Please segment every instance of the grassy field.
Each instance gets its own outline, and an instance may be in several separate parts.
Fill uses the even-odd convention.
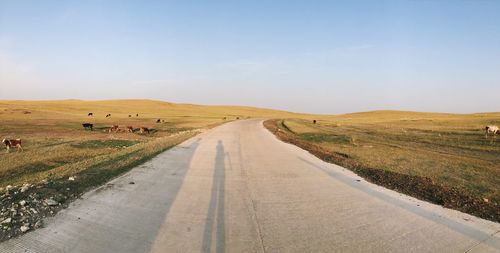
[[[274,110],[232,106],[207,106],[179,104],[148,100],[120,100],[98,101],[65,100],[61,101],[0,101],[0,138],[19,138],[23,140],[24,152],[7,154],[0,152],[0,187],[25,183],[36,183],[46,179],[56,179],[80,173],[95,165],[120,156],[124,163],[165,149],[193,135],[189,130],[209,128],[237,118],[259,117],[272,118],[288,118],[283,125],[303,140],[322,147],[332,152],[343,154],[367,166],[411,175],[424,176],[443,184],[455,186],[494,203],[500,203],[500,139],[486,138],[482,129],[488,124],[500,124],[500,113],[473,114],[469,115],[384,111],[328,116],[297,114]],[[153,129],[152,134],[126,133],[107,133],[107,128],[115,124],[120,126],[147,127]],[[94,123],[94,131],[85,131],[81,125],[85,122]],[[173,133],[184,132],[181,136],[173,137]],[[312,124],[312,119],[318,119],[318,124]],[[91,111],[95,116],[86,116]],[[163,123],[155,123],[160,118]]]
[[[301,117],[301,115],[286,112],[248,107],[226,106],[206,106],[179,104],[148,100],[127,100],[93,101],[66,100],[62,101],[0,101],[0,140],[4,138],[11,139],[22,138],[24,152],[16,153],[14,149],[9,153],[0,151],[0,242],[23,233],[22,228],[35,229],[43,225],[43,218],[53,215],[90,189],[105,184],[111,179],[144,162],[204,130],[234,120],[252,117]],[[152,130],[150,134],[124,131],[110,133],[107,129],[116,124],[123,130],[130,126],[137,130],[141,127],[146,127]],[[81,123],[93,123],[94,131],[84,129]],[[94,116],[87,116],[91,111]]]
[[[294,137],[304,142],[311,144],[347,160],[355,162],[359,166],[393,172],[405,175],[431,179],[433,183],[447,187],[454,187],[465,193],[497,206],[500,202],[500,135],[496,139],[492,137],[486,138],[483,128],[489,124],[500,124],[500,113],[489,113],[462,115],[456,114],[421,113],[393,111],[377,111],[342,115],[317,117],[317,123],[313,124],[312,119],[286,119],[281,122],[284,131],[292,133]]]
[[[349,114],[332,116],[299,114],[281,111],[248,107],[228,106],[207,106],[179,104],[148,100],[120,100],[98,101],[65,100],[61,101],[0,101],[0,139],[22,138],[24,152],[0,153],[0,222],[11,217],[12,222],[0,224],[0,242],[22,233],[19,228],[24,224],[29,224],[30,228],[35,228],[44,217],[52,215],[89,189],[104,184],[112,178],[150,159],[156,155],[204,130],[234,120],[256,117],[281,120],[267,121],[266,126],[283,140],[293,143],[330,162],[336,163],[353,170],[357,173],[389,188],[493,220],[500,220],[500,139],[486,138],[482,129],[488,124],[500,124],[500,113],[492,113],[463,115],[385,111]],[[106,131],[113,125],[150,128],[151,134]],[[94,123],[94,131],[84,130],[82,123]],[[53,206],[46,203],[47,199],[55,200],[58,204]],[[18,204],[27,199],[26,207]],[[312,123],[313,118],[317,120],[317,124]],[[447,186],[460,191],[449,190]],[[95,116],[87,116],[90,111]]]
[[[138,159],[154,154],[191,137],[194,133],[188,131],[209,128],[236,118],[289,116],[294,114],[278,111],[245,107],[187,105],[145,100],[88,101],[67,100],[63,101],[0,101],[0,138],[21,138],[23,142],[24,152],[17,154],[0,152],[0,187],[39,182],[49,179],[56,179],[84,173],[101,164],[119,159],[119,163],[114,163],[104,172],[108,173]],[[136,129],[143,126],[154,130],[150,134],[128,133],[109,133],[105,131],[114,124],[121,127],[132,126]],[[81,124],[86,122],[94,124],[94,131],[85,131]],[[173,136],[173,134],[183,132],[181,136]],[[90,111],[95,116],[87,116]],[[162,123],[156,123],[157,119],[161,119]],[[109,113],[112,117],[104,117]]]

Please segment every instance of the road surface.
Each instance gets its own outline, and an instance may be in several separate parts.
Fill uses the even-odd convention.
[[[500,224],[481,219],[414,199],[369,183],[341,167],[323,162],[305,151],[280,141],[264,129],[260,120],[245,120],[226,124],[199,135],[164,153],[104,186],[88,193],[46,222],[46,227],[0,244],[0,252],[500,252]]]

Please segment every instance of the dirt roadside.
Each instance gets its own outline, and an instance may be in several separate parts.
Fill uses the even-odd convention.
[[[371,182],[395,191],[399,192],[452,209],[474,215],[478,217],[497,222],[500,222],[500,206],[490,202],[486,202],[479,198],[475,198],[465,192],[451,186],[441,185],[426,177],[414,176],[393,172],[385,170],[367,167],[346,155],[341,153],[333,153],[328,151],[323,148],[300,139],[297,135],[290,131],[286,126],[282,124],[282,120],[277,119],[264,121],[264,126],[282,141],[295,145],[310,152],[310,153],[327,162],[336,164],[351,170],[360,176]]]

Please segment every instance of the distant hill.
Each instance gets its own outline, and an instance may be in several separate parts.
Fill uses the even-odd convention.
[[[197,116],[202,117],[302,117],[307,116],[304,114],[300,114],[277,110],[242,106],[217,106],[207,105],[179,104],[153,100],[98,100],[94,101],[84,100],[61,100],[39,101],[24,101],[18,100],[12,101],[0,100],[0,113],[4,113],[9,110],[21,110],[73,115],[86,116],[88,112],[93,112],[95,116],[101,116],[110,113],[115,117],[126,117],[130,114],[139,114],[145,117],[165,117],[188,116],[193,117]]]
[[[139,99],[105,100],[72,100],[37,100],[33,101],[17,100],[0,100],[0,114],[8,112],[9,110],[41,112],[72,116],[86,116],[88,112],[92,112],[97,116],[102,116],[111,113],[115,117],[128,117],[129,114],[139,114],[144,117],[240,117],[287,118],[295,118],[325,120],[329,120],[345,122],[380,122],[393,121],[444,120],[456,120],[479,119],[483,118],[489,122],[496,118],[500,119],[500,112],[468,114],[435,113],[389,110],[373,111],[333,115],[321,115],[298,113],[272,109],[243,106],[207,105],[183,104],[172,103],[163,101]]]

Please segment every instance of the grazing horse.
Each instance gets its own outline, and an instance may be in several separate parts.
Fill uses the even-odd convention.
[[[489,125],[485,127],[486,137],[486,139],[491,132],[494,136],[495,138],[495,134],[500,134],[500,130],[498,126],[493,125]]]
[[[89,130],[93,131],[93,124],[89,123],[84,123],[81,125],[85,128],[83,129],[91,129]]]
[[[146,127],[140,127],[140,133],[148,133],[149,135],[150,131],[147,127]]]
[[[93,113],[91,111],[89,114],[88,112],[88,116],[93,116]]]
[[[23,149],[21,145],[21,139],[17,139],[11,140],[3,139],[2,142],[6,147],[7,151],[8,154],[10,150],[10,148],[15,147],[17,148],[17,152],[22,151],[23,151]]]
[[[128,132],[133,133],[134,132],[134,128],[132,126],[128,126],[126,127]]]

